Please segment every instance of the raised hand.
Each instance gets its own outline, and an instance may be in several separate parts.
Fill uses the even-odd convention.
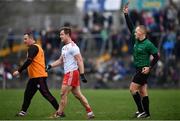
[[[123,12],[126,14],[128,14],[128,10],[129,0],[123,8]]]

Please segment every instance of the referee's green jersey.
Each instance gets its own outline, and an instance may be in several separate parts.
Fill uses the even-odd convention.
[[[139,68],[140,67],[150,66],[150,55],[158,53],[158,50],[150,40],[146,38],[144,40],[140,41],[136,39],[134,34],[135,32],[134,30],[131,35],[132,35],[132,39],[134,42],[133,53],[134,63],[135,67]]]

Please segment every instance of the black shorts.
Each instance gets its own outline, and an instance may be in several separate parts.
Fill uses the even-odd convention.
[[[140,73],[142,72],[142,68],[138,68],[137,67],[136,72],[132,80],[132,82],[136,83],[140,85],[142,85],[147,84],[147,80],[149,76],[149,73],[147,74]]]

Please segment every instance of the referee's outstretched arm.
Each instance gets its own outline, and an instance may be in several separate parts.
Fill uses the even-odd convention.
[[[123,9],[123,14],[124,12],[126,22],[129,29],[131,33],[132,33],[135,27],[134,26],[128,14],[128,5],[129,4],[125,5]]]

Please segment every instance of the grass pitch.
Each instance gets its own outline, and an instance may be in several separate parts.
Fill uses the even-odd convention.
[[[128,90],[82,90],[83,93],[87,98],[96,116],[95,120],[138,120],[131,117],[136,110],[135,104]],[[15,114],[20,110],[23,99],[24,90],[18,89],[14,89],[10,90],[0,90],[0,120],[50,120],[48,117],[55,111],[51,105],[43,98],[38,91],[32,100],[31,104],[28,110],[28,115],[25,117],[15,117]],[[153,90],[149,90],[151,116],[150,120],[180,120],[180,90]],[[75,99],[71,93],[68,98],[68,104],[65,110],[66,116],[63,120],[86,120],[86,114],[84,109],[77,99]],[[56,97],[59,103],[60,97],[60,90],[51,90],[52,94]]]

